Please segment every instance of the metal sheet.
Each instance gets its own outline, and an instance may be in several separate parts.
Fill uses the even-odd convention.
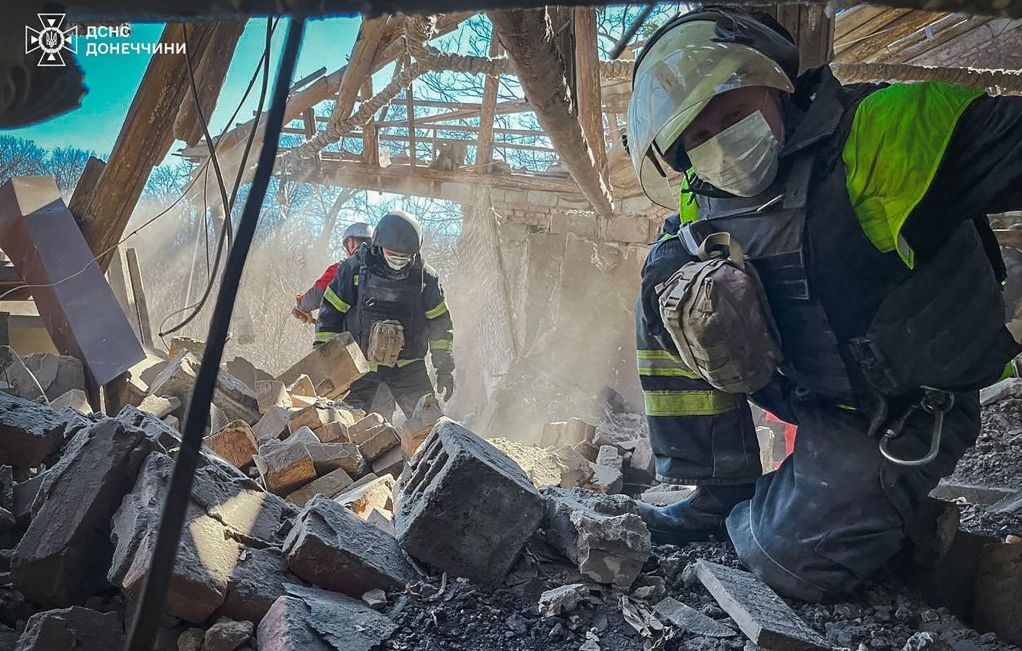
[[[59,352],[80,358],[97,384],[105,384],[144,358],[144,353],[97,264],[92,259],[92,254],[78,226],[63,201],[52,176],[13,177],[0,187],[0,246],[12,261],[19,276],[29,285],[48,285],[31,289],[44,324]]]

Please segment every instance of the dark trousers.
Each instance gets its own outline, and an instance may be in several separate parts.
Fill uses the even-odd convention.
[[[382,384],[387,386],[406,418],[411,416],[418,401],[425,395],[433,393],[433,388],[426,369],[425,361],[417,361],[402,367],[390,367],[382,366],[353,383],[349,394],[344,400],[347,404],[369,412]]]
[[[790,397],[787,411],[776,410],[799,423],[794,451],[777,470],[758,479],[752,500],[739,504],[727,519],[728,532],[744,564],[785,596],[812,601],[830,601],[857,588],[898,552],[903,542],[905,525],[911,520],[921,499],[945,476],[950,474],[959,459],[979,434],[978,392],[956,394],[953,408],[945,415],[938,459],[923,467],[905,467],[888,462],[879,452],[877,440],[866,435],[868,424],[864,416],[809,397]],[[891,451],[901,458],[920,458],[929,449],[933,417],[921,412],[908,418],[901,436],[892,442]]]

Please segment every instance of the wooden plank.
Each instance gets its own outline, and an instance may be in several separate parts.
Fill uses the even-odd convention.
[[[490,171],[489,164],[493,158],[494,119],[496,110],[496,103],[500,79],[497,75],[487,75],[484,84],[482,103],[480,108],[479,129],[479,136],[475,164],[477,173],[484,174]],[[502,49],[498,40],[492,33],[488,50],[491,58],[500,56]]]
[[[882,12],[853,30],[844,34],[841,39],[835,39],[835,53],[839,53],[844,50],[888,27],[894,21],[908,13],[908,9],[892,9],[888,7],[884,7]]]
[[[94,156],[90,156],[68,203],[69,209],[81,228],[81,223],[78,218],[78,214],[84,214],[84,210],[90,201],[100,176],[106,166],[106,162]],[[93,250],[94,255],[100,252]]]
[[[925,27],[944,15],[921,11],[908,11],[881,30],[841,50],[835,54],[834,61],[843,63],[864,62],[869,61],[872,57],[883,54],[886,46]]]
[[[408,82],[408,85],[405,90],[405,99],[407,126],[407,134],[409,146],[408,151],[411,167],[416,167],[417,153],[417,145],[415,129],[415,111],[413,91],[414,83],[414,79]],[[411,64],[411,58],[406,56],[404,64],[407,69]]]
[[[126,253],[126,260],[131,283],[131,288],[135,306],[141,341],[144,346],[153,347],[152,333],[147,302],[136,248],[127,248]]]
[[[886,7],[870,5],[857,5],[838,14],[835,20],[835,41],[844,40],[850,32],[861,27],[870,20],[874,19],[879,15],[889,10]]]
[[[370,74],[390,16],[384,15],[374,18],[363,18],[362,23],[339,87],[332,119],[340,121],[346,119],[350,116],[359,92],[365,80]]]
[[[993,20],[988,17],[967,17],[958,15],[958,22],[951,26],[936,33],[933,38],[923,40],[917,43],[901,48],[890,54],[890,62],[915,63],[937,48],[952,47],[956,39],[970,33]]]
[[[832,649],[831,645],[801,620],[775,592],[750,573],[699,559],[696,563],[695,572],[697,577],[718,603],[752,642],[766,649],[804,650],[811,651]]]
[[[214,29],[208,53],[198,62],[192,61],[199,100],[204,118],[208,121],[214,110],[240,37],[247,21],[239,20],[213,23]],[[174,121],[174,138],[184,141],[188,145],[194,145],[202,139],[203,133],[189,81],[188,90],[181,104]],[[189,28],[189,38],[193,30]]]
[[[153,168],[164,159],[174,141],[173,126],[174,120],[188,89],[186,65],[182,54],[161,53],[152,57],[130,107],[106,165],[94,187],[87,190],[88,200],[74,215],[82,229],[90,249],[100,255],[98,261],[101,269],[105,269],[109,262],[113,247],[121,237],[133,210]],[[201,63],[216,29],[216,23],[198,23],[189,28],[189,52],[194,63]],[[181,24],[170,23],[165,27],[160,42],[168,47],[184,42]]]
[[[363,127],[363,159],[366,164],[374,167],[379,165],[379,135],[374,115]],[[373,95],[373,90],[372,77],[368,75],[362,87],[361,95],[362,101],[368,101]]]
[[[596,12],[594,8],[576,7],[574,11],[575,51],[575,88],[577,96],[578,118],[593,154],[596,167],[605,177],[607,172],[607,146],[604,135],[605,131],[602,103],[602,92],[600,78],[600,57],[597,45],[597,27]]]
[[[492,11],[488,13],[498,39],[514,62],[523,91],[533,107],[540,124],[548,134],[562,161],[597,214],[608,217],[613,212],[611,189],[594,164],[592,150],[573,112],[563,66],[547,28],[546,14],[543,9],[510,11]]]
[[[137,309],[135,304],[134,293],[131,288],[132,284],[127,262],[125,250],[123,245],[119,245],[112,256],[110,265],[106,274],[108,282],[123,312],[136,336],[141,341],[141,332]]]
[[[307,139],[315,136],[316,132],[316,117],[314,108],[310,107],[303,112],[303,133]]]

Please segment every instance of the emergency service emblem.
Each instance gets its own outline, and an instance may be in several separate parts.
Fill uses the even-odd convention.
[[[65,30],[61,28],[65,19],[65,14],[55,13],[41,13],[37,15],[43,29],[36,29],[27,25],[25,29],[25,53],[29,54],[40,50],[40,57],[37,65],[41,67],[64,67],[65,62],[61,52],[66,50],[72,53],[76,53],[77,26],[73,26]]]

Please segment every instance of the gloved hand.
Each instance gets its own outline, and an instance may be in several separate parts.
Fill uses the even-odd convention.
[[[294,317],[306,324],[313,324],[317,321],[310,312],[302,309],[298,304],[301,298],[301,294],[296,294],[296,305],[292,308],[291,313]]]
[[[454,388],[454,378],[452,372],[438,372],[436,380],[436,388],[438,396],[445,401],[449,401],[453,394]]]

